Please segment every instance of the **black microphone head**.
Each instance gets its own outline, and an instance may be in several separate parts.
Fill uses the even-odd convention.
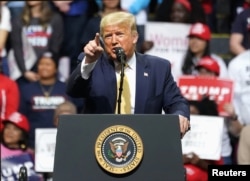
[[[117,58],[117,60],[122,63],[125,63],[126,59],[126,55],[123,48],[121,47],[117,47],[116,46],[115,51]]]
[[[118,54],[124,53],[124,51],[122,47],[116,47],[115,49],[115,53]]]
[[[23,167],[20,167],[19,174],[19,180],[17,181],[27,181],[28,179],[27,168],[25,166],[21,166]]]

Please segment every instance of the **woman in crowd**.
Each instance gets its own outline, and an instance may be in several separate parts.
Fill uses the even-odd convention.
[[[195,66],[198,64],[202,57],[209,56],[211,56],[219,65],[220,69],[220,73],[219,77],[223,78],[227,78],[227,67],[224,60],[220,57],[219,56],[214,54],[210,51],[210,47],[211,33],[209,27],[205,24],[200,23],[196,23],[191,26],[190,31],[188,37],[188,49],[184,58],[183,63],[181,69],[182,72],[178,73],[177,74],[181,75],[186,74],[184,75],[197,74],[197,69],[196,71]]]
[[[27,152],[33,155],[33,152],[28,147],[28,135],[30,128],[28,120],[26,116],[17,112],[13,112],[7,119],[2,120],[3,126],[1,138],[1,159],[7,157],[23,154],[23,153]]]
[[[58,54],[62,44],[63,36],[63,23],[62,19],[60,15],[52,11],[47,1],[26,1],[23,13],[21,18],[16,18],[13,22],[13,30],[11,34],[11,45],[14,51],[14,57],[22,76],[16,80],[20,84],[24,83],[38,81],[39,77],[36,70],[37,66],[37,58],[41,56],[45,51],[51,50]],[[24,43],[22,37],[27,40],[34,50],[36,55],[34,62],[30,69],[28,69],[24,58],[26,52],[23,51]],[[30,51],[29,49],[25,51]]]
[[[31,126],[30,135],[30,146],[34,149],[35,133],[35,128],[54,128],[53,121],[53,117],[54,111],[58,105],[62,103],[66,100],[71,99],[67,95],[65,91],[66,87],[65,83],[58,80],[57,73],[57,65],[58,59],[57,55],[51,52],[46,52],[39,58],[37,68],[38,68],[37,73],[39,77],[38,81],[27,84],[20,89],[21,99],[20,112],[27,116],[29,120]]]

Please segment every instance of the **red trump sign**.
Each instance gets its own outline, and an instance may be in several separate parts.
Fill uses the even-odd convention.
[[[218,111],[220,116],[227,116],[227,114],[223,109],[224,102],[225,103],[229,103],[232,101],[233,93],[233,81],[228,79],[216,78],[212,77],[190,76],[181,76],[178,81],[178,85],[180,89],[183,96],[188,100],[197,101],[201,100],[204,96],[208,96],[210,100],[214,100],[217,103],[218,107]]]

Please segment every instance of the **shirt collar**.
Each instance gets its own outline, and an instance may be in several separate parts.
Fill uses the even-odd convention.
[[[130,59],[129,59],[127,63],[129,68],[133,70],[135,70],[136,62],[136,56],[134,52],[133,55]]]

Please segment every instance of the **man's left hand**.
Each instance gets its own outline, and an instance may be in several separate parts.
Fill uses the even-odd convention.
[[[179,122],[180,126],[181,138],[183,138],[183,136],[184,136],[186,132],[190,130],[190,121],[185,117],[181,115],[179,115]]]

